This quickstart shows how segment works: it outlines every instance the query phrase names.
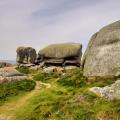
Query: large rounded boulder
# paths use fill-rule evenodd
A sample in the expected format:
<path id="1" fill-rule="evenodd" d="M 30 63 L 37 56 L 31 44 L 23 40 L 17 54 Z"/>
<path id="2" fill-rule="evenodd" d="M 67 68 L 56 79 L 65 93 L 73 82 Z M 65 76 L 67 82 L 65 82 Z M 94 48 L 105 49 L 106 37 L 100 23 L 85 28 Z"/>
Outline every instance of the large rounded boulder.
<path id="1" fill-rule="evenodd" d="M 41 50 L 40 50 L 38 54 L 41 56 L 47 57 L 50 58 L 56 58 L 60 59 L 70 57 L 79 57 L 77 56 L 81 55 L 81 53 L 82 45 L 77 43 L 65 43 L 61 44 L 53 44 L 46 47 Z"/>
<path id="2" fill-rule="evenodd" d="M 78 43 L 63 43 L 61 44 L 53 44 L 46 47 L 39 51 L 38 56 L 39 60 L 40 58 L 46 61 L 46 63 L 47 63 L 64 64 L 62 65 L 67 64 L 79 64 L 81 59 L 82 53 L 82 45 Z"/>
<path id="3" fill-rule="evenodd" d="M 24 63 L 22 64 L 27 63 L 35 63 L 36 57 L 36 50 L 34 48 L 30 47 L 18 47 L 16 53 L 17 51 L 17 62 L 20 63 Z"/>
<path id="4" fill-rule="evenodd" d="M 82 64 L 83 69 L 85 77 L 86 76 L 119 76 L 120 74 L 120 21 L 118 21 L 116 22 L 111 24 L 103 28 L 98 32 L 93 35 L 89 43 L 86 51 L 83 57 Z"/>

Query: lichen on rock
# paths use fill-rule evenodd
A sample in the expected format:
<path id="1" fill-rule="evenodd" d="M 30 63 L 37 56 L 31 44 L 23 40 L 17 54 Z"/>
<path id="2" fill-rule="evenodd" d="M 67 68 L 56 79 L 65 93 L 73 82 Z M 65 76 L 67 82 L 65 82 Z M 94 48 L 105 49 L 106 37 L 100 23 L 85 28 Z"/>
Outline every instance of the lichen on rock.
<path id="1" fill-rule="evenodd" d="M 41 60 L 45 59 L 47 63 L 50 62 L 48 63 L 61 64 L 72 64 L 70 63 L 75 64 L 80 64 L 82 55 L 82 45 L 78 43 L 64 43 L 60 44 L 53 44 L 48 46 L 44 48 L 38 52 L 38 59 L 43 59 Z M 68 62 L 65 62 L 66 61 Z"/>
<path id="2" fill-rule="evenodd" d="M 16 53 L 17 51 L 17 62 L 21 64 L 24 63 L 29 63 L 27 64 L 31 63 L 35 63 L 36 57 L 36 50 L 34 48 L 30 47 L 18 47 Z"/>
<path id="3" fill-rule="evenodd" d="M 82 64 L 83 69 L 85 77 L 86 76 L 119 76 L 120 74 L 120 21 L 118 21 L 116 22 L 111 24 L 103 28 L 98 32 L 93 35 L 89 43 L 86 51 L 83 57 Z"/>
<path id="4" fill-rule="evenodd" d="M 120 99 L 120 80 L 117 80 L 115 83 L 109 86 L 103 87 L 104 88 L 100 87 L 96 87 L 90 88 L 90 92 L 91 91 L 102 97 L 109 99 L 109 100 Z"/>

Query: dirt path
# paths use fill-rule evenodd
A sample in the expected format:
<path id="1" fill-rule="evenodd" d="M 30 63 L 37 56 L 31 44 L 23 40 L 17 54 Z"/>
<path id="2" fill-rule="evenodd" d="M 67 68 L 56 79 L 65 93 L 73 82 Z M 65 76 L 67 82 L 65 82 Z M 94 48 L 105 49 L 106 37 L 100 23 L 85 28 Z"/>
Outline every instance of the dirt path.
<path id="1" fill-rule="evenodd" d="M 43 85 L 47 87 L 45 88 L 51 88 L 51 84 L 48 83 L 44 83 L 40 82 L 40 85 Z"/>
<path id="2" fill-rule="evenodd" d="M 36 85 L 35 89 L 26 95 L 15 101 L 10 101 L 12 102 L 7 103 L 4 105 L 0 107 L 0 120 L 11 120 L 11 119 L 14 115 L 14 114 L 16 111 L 17 110 L 25 105 L 27 100 L 31 98 L 33 96 L 38 94 L 40 89 L 42 85 L 46 86 L 46 88 L 50 88 L 51 86 L 51 85 L 47 83 L 37 82 L 36 81 Z"/>

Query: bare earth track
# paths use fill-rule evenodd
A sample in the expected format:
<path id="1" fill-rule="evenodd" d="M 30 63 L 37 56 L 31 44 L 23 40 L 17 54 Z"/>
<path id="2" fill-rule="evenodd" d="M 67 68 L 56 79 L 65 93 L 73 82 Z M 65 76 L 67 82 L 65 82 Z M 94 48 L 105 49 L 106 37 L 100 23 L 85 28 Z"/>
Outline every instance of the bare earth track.
<path id="1" fill-rule="evenodd" d="M 46 87 L 46 88 L 50 88 L 51 86 L 52 85 L 48 83 L 36 82 L 36 86 L 34 90 L 33 90 L 29 93 L 27 95 L 23 96 L 19 99 L 15 100 L 17 101 L 12 101 L 8 103 L 6 103 L 2 106 L 0 106 L 0 120 L 13 120 L 11 118 L 13 117 L 16 110 L 22 107 L 26 104 L 27 100 L 29 100 L 32 96 L 37 95 L 38 92 L 39 94 L 39 91 L 42 85 Z"/>

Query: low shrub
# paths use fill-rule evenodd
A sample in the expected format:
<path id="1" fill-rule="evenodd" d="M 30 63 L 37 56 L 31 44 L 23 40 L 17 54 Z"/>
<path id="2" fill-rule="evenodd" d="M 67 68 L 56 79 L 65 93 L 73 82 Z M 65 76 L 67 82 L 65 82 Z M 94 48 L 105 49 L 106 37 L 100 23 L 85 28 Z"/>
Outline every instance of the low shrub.
<path id="1" fill-rule="evenodd" d="M 59 73 L 51 72 L 49 73 L 41 72 L 33 76 L 33 79 L 36 81 L 41 81 L 45 82 L 50 79 L 54 78 L 58 78 L 59 77 Z"/>
<path id="2" fill-rule="evenodd" d="M 21 66 L 23 67 L 17 67 L 16 70 L 17 70 L 21 73 L 25 74 L 29 74 L 30 72 L 29 68 L 27 67 Z"/>
<path id="3" fill-rule="evenodd" d="M 58 82 L 60 84 L 63 86 L 72 87 L 76 88 L 81 87 L 86 85 L 87 79 L 88 78 L 84 77 L 80 69 L 76 69 L 72 71 L 68 71 L 70 72 L 68 73 L 59 79 Z"/>
<path id="4" fill-rule="evenodd" d="M 98 87 L 102 87 L 112 84 L 116 81 L 117 78 L 113 77 L 97 77 L 92 81 L 90 81 L 91 87 L 94 86 Z"/>
<path id="5" fill-rule="evenodd" d="M 34 90 L 34 88 L 36 84 L 33 80 L 23 80 L 21 81 L 12 82 L 8 83 L 4 83 L 0 84 L 0 102 L 5 101 L 10 97 L 15 96 L 22 92 L 24 92 L 31 91 L 33 88 Z"/>
<path id="6" fill-rule="evenodd" d="M 75 111 L 74 120 L 95 120 L 95 115 L 94 111 L 93 111 L 81 106 L 81 108 L 80 106 L 78 110 L 76 109 Z"/>

